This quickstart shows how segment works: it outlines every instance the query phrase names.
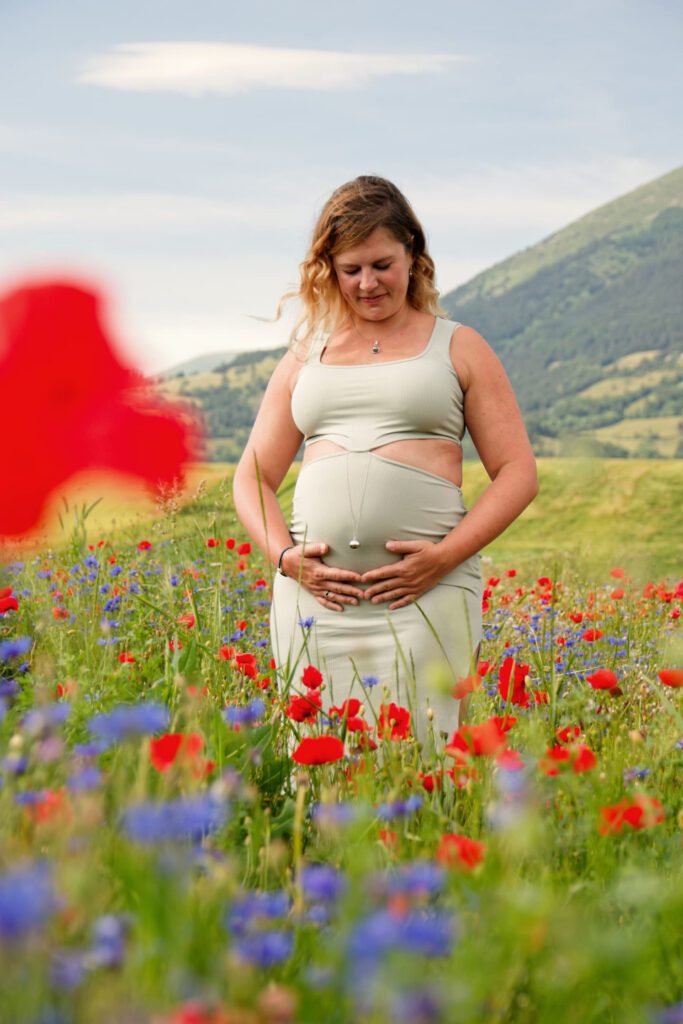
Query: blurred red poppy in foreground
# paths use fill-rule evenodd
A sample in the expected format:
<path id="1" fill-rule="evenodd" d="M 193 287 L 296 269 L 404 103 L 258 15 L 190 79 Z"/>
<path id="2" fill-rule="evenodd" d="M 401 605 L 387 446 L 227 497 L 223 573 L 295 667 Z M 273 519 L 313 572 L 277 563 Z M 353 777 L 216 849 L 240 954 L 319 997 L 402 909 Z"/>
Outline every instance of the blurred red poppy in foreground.
<path id="1" fill-rule="evenodd" d="M 670 687 L 683 687 L 683 669 L 664 669 L 658 672 L 658 676 L 661 682 Z"/>
<path id="2" fill-rule="evenodd" d="M 470 871 L 483 861 L 485 853 L 485 843 L 471 839 L 465 836 L 456 834 L 446 834 L 442 837 L 436 852 L 436 859 L 448 867 L 463 871 Z"/>
<path id="3" fill-rule="evenodd" d="M 5 494 L 12 497 L 0 504 L 0 535 L 17 536 L 38 526 L 49 496 L 68 479 L 83 469 L 107 469 L 142 479 L 154 489 L 181 480 L 185 464 L 196 456 L 199 434 L 185 412 L 153 395 L 138 372 L 123 363 L 116 352 L 101 314 L 102 300 L 96 292 L 63 280 L 26 284 L 0 297 L 0 405 L 5 425 L 11 425 L 12 439 L 3 452 L 3 481 Z"/>

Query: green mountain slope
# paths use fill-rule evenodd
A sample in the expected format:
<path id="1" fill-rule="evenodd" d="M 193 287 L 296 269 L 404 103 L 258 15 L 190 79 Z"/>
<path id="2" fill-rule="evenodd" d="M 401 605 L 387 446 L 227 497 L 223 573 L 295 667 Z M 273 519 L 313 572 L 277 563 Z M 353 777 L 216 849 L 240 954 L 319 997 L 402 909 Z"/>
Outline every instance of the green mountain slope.
<path id="1" fill-rule="evenodd" d="M 683 167 L 593 211 L 538 244 L 508 258 L 441 298 L 451 316 L 478 329 L 498 352 L 512 379 L 537 455 L 557 455 L 586 451 L 612 456 L 683 457 Z M 161 382 L 163 392 L 183 397 L 202 409 L 208 432 L 207 458 L 234 462 L 241 453 L 270 374 L 285 348 L 236 355 L 227 365 L 197 363 L 196 371 Z"/>
<path id="2" fill-rule="evenodd" d="M 442 303 L 453 317 L 477 328 L 499 352 L 513 383 L 538 452 L 557 453 L 570 437 L 595 438 L 609 454 L 681 455 L 680 419 L 683 406 L 683 234 L 683 171 L 682 167 L 594 211 L 535 246 L 496 265 L 442 298 Z M 628 420 L 631 430 L 613 430 Z M 650 420 L 668 420 L 664 427 Z"/>

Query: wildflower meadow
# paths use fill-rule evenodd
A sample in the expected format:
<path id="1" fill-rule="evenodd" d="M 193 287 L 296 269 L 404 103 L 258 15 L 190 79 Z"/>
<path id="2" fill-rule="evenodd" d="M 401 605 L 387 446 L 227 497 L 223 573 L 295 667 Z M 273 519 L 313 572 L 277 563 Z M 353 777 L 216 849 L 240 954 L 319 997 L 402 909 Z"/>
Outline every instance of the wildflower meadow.
<path id="1" fill-rule="evenodd" d="M 341 706 L 306 648 L 310 622 L 302 621 L 297 663 L 276 670 L 269 647 L 270 570 L 244 537 L 220 531 L 216 496 L 150 519 L 146 535 L 88 536 L 85 520 L 63 544 L 3 564 L 0 597 L 1 822 L 0 931 L 3 959 L 0 1011 L 2 1021 L 133 1021 L 178 1024 L 302 1021 L 440 1021 L 673 1022 L 683 1019 L 681 781 L 683 670 L 667 660 L 679 619 L 683 587 L 660 581 L 634 582 L 617 565 L 597 587 L 571 575 L 537 576 L 502 565 L 485 582 L 485 642 L 468 678 L 419 681 L 421 697 L 444 684 L 470 701 L 467 720 L 437 753 L 417 744 L 411 733 L 411 706 L 388 703 L 381 678 L 358 679 L 355 696 Z"/>
<path id="2" fill-rule="evenodd" d="M 385 679 L 359 676 L 352 696 L 339 704 L 308 643 L 313 620 L 301 620 L 298 654 L 287 666 L 274 664 L 268 629 L 272 570 L 238 531 L 227 478 L 183 505 L 167 490 L 154 515 L 127 527 L 93 526 L 92 505 L 78 508 L 58 541 L 29 546 L 10 540 L 0 550 L 0 1021 L 15 1024 L 280 1024 L 297 1021 L 492 1024 L 674 1024 L 683 1020 L 682 672 L 678 634 L 683 583 L 633 577 L 618 563 L 592 583 L 572 564 L 548 565 L 535 555 L 519 565 L 485 562 L 484 642 L 466 678 L 418 678 L 400 702 L 389 700 Z M 34 525 L 50 494 L 81 467 L 104 465 L 151 481 L 172 480 L 191 451 L 189 426 L 165 406 L 127 394 L 138 379 L 110 354 L 89 293 L 63 286 L 17 292 L 0 303 L 0 392 L 18 443 L 6 461 L 0 533 L 15 538 Z M 444 691 L 469 702 L 466 719 L 453 734 L 417 743 L 412 730 L 416 707 Z M 30 392 L 41 415 L 26 425 L 25 401 Z"/>

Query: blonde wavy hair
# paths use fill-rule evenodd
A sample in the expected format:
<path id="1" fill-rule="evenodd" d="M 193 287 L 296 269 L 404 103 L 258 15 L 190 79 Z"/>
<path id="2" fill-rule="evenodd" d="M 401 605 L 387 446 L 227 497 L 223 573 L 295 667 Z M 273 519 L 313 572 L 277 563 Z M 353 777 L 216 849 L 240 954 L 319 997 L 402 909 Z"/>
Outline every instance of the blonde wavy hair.
<path id="1" fill-rule="evenodd" d="M 348 308 L 339 288 L 333 262 L 334 256 L 364 241 L 378 228 L 384 228 L 403 244 L 413 259 L 407 297 L 413 308 L 438 316 L 448 316 L 439 305 L 434 263 L 427 250 L 424 231 L 407 199 L 393 183 L 381 177 L 364 175 L 342 185 L 334 191 L 325 204 L 314 227 L 309 251 L 300 265 L 300 282 L 298 290 L 285 293 L 278 304 L 276 318 L 280 316 L 282 303 L 289 299 L 298 298 L 304 308 L 290 335 L 290 348 L 298 354 L 303 354 L 318 331 L 332 333 L 348 316 Z"/>

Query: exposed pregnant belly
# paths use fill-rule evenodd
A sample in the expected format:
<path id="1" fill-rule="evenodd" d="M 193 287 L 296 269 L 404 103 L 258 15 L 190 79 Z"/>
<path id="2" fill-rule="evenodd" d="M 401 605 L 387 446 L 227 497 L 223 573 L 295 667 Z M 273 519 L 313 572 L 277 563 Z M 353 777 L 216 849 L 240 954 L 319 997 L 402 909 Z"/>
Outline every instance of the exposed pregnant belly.
<path id="1" fill-rule="evenodd" d="M 363 572 L 399 560 L 401 556 L 388 552 L 385 547 L 387 540 L 423 540 L 436 543 L 452 530 L 466 513 L 460 489 L 456 484 L 424 469 L 390 460 L 373 452 L 341 452 L 323 456 L 306 462 L 300 470 L 293 498 L 291 533 L 297 544 L 305 541 L 326 542 L 330 549 L 324 560 L 329 565 Z M 355 548 L 348 545 L 355 535 L 361 544 Z"/>

